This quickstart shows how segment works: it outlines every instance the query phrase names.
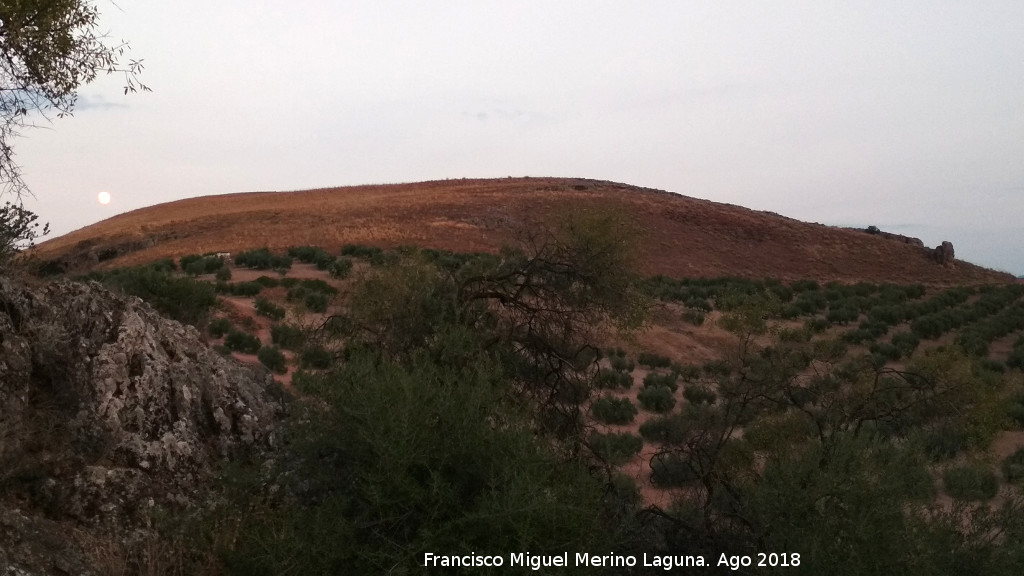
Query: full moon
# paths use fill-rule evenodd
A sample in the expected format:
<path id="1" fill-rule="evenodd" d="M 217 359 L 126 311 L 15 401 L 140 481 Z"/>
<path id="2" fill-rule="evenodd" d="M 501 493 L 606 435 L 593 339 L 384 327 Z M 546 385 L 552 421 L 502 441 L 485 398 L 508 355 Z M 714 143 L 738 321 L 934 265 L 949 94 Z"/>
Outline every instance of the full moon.
<path id="1" fill-rule="evenodd" d="M 105 205 L 109 204 L 111 200 L 111 195 L 105 191 L 101 191 L 97 197 L 99 203 Z"/>

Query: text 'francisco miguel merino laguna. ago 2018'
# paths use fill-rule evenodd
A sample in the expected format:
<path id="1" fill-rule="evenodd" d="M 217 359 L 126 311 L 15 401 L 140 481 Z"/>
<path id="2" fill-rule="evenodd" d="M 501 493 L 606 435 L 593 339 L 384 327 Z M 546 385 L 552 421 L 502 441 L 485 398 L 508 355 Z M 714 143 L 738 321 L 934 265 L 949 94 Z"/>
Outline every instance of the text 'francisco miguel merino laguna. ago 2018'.
<path id="1" fill-rule="evenodd" d="M 674 555 L 660 556 L 644 554 L 640 557 L 629 555 L 577 553 L 572 554 L 565 552 L 560 555 L 536 555 L 527 553 L 511 553 L 507 555 L 479 555 L 475 553 L 451 556 L 424 553 L 424 567 L 528 567 L 534 570 L 539 570 L 549 567 L 628 567 L 638 566 L 659 567 L 667 570 L 678 567 L 704 567 L 706 563 L 703 556 L 692 556 Z"/>

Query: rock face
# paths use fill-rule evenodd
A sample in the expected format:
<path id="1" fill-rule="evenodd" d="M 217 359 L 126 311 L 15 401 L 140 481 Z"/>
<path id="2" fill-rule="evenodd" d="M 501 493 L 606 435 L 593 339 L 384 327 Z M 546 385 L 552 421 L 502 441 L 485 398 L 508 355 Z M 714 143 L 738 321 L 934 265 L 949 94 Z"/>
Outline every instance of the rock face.
<path id="1" fill-rule="evenodd" d="M 943 241 L 940 246 L 936 247 L 933 251 L 933 256 L 936 262 L 943 265 L 952 265 L 954 258 L 954 249 L 952 243 L 948 241 Z"/>
<path id="2" fill-rule="evenodd" d="M 886 239 L 896 241 L 902 243 L 924 248 L 924 243 L 918 238 L 883 231 L 875 226 L 870 226 L 864 230 L 869 234 L 876 235 Z"/>
<path id="3" fill-rule="evenodd" d="M 207 487 L 219 461 L 240 454 L 256 456 L 272 448 L 276 440 L 275 424 L 282 411 L 281 396 L 269 373 L 227 359 L 208 348 L 195 328 L 163 318 L 138 298 L 116 294 L 95 283 L 55 282 L 35 290 L 0 276 L 0 520 L 0 569 L 0 573 L 58 573 L 65 568 L 36 564 L 40 556 L 23 552 L 38 549 L 40 540 L 17 530 L 57 521 L 117 535 L 148 527 L 154 509 L 185 509 L 202 505 L 209 495 Z M 67 566 L 77 565 L 70 552 L 58 555 Z"/>

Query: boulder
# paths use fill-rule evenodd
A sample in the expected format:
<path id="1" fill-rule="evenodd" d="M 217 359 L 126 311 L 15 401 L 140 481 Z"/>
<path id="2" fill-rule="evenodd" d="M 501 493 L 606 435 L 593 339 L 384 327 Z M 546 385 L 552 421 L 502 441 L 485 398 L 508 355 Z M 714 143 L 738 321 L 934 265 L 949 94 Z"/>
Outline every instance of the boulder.
<path id="1" fill-rule="evenodd" d="M 933 250 L 933 257 L 937 263 L 947 266 L 951 265 L 954 261 L 954 249 L 952 243 L 948 241 L 943 241 L 940 245 Z"/>

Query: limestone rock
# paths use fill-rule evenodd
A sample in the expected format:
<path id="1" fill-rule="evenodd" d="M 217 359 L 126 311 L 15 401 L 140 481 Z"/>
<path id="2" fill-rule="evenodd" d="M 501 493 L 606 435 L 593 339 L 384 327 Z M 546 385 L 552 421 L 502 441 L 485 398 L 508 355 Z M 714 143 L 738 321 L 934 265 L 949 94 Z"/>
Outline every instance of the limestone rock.
<path id="1" fill-rule="evenodd" d="M 178 509 L 202 506 L 208 497 L 208 486 L 219 462 L 235 455 L 259 456 L 275 445 L 277 421 L 283 409 L 276 385 L 267 371 L 242 365 L 209 349 L 196 329 L 162 317 L 139 298 L 114 293 L 98 284 L 60 281 L 32 289 L 0 276 L 0 482 L 13 487 L 0 496 L 0 511 L 10 520 L 14 503 L 24 503 L 29 520 L 65 522 L 111 533 L 123 533 L 148 526 L 150 508 Z M 0 573 L 19 564 L 3 538 L 14 531 L 0 532 Z"/>

